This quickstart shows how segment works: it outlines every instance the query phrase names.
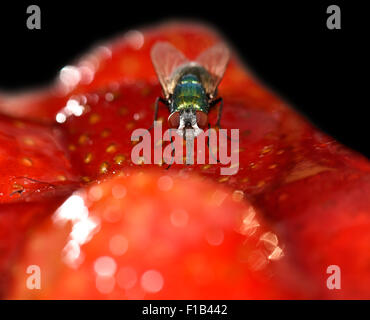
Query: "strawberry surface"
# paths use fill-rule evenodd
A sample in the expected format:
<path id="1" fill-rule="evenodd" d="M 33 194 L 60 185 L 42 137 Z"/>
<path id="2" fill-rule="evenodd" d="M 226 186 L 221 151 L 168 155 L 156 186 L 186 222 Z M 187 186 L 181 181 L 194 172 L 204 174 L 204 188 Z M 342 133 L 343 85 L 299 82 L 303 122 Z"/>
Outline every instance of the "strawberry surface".
<path id="1" fill-rule="evenodd" d="M 222 128 L 240 130 L 238 153 L 239 158 L 237 175 L 225 176 L 220 174 L 221 164 L 174 164 L 168 171 L 165 164 L 134 164 L 130 159 L 134 145 L 130 138 L 135 129 L 151 127 L 153 120 L 155 98 L 162 94 L 150 60 L 150 50 L 155 41 L 169 41 L 191 59 L 218 41 L 223 41 L 217 33 L 201 25 L 172 23 L 140 31 L 132 31 L 85 56 L 73 66 L 63 68 L 56 83 L 47 89 L 15 96 L 0 96 L 1 132 L 0 160 L 5 164 L 1 170 L 0 199 L 4 229 L 20 210 L 28 223 L 14 227 L 14 235 L 29 229 L 29 236 L 11 240 L 2 260 L 14 279 L 9 296 L 13 298 L 130 298 L 134 297 L 169 298 L 369 298 L 370 226 L 369 176 L 370 166 L 367 159 L 343 146 L 319 131 L 256 80 L 241 63 L 234 52 L 218 91 L 224 100 Z M 58 229 L 50 219 L 57 203 L 71 195 L 79 187 L 72 199 L 80 199 L 100 227 L 79 249 L 84 259 L 76 266 L 67 264 L 62 254 L 71 234 L 67 227 Z M 37 293 L 24 288 L 24 267 L 28 264 L 39 264 L 49 274 L 44 289 Z M 239 236 L 237 218 L 252 210 L 258 216 L 259 226 L 256 233 Z M 223 229 L 223 242 L 213 247 L 199 238 L 190 239 L 195 227 L 204 238 L 209 226 Z M 130 244 L 126 253 L 113 259 L 107 247 L 108 239 L 118 234 Z M 341 290 L 329 290 L 326 285 L 327 269 L 331 264 L 341 267 L 342 285 Z M 184 206 L 190 223 L 178 231 L 168 220 L 172 210 Z M 114 273 L 104 280 L 94 268 L 100 257 L 110 257 L 102 261 L 114 266 Z M 131 288 L 119 285 L 119 271 L 123 268 L 138 279 Z M 104 216 L 110 206 L 132 220 L 121 217 L 112 224 Z M 170 175 L 174 187 L 167 191 L 157 190 L 157 181 Z M 208 203 L 208 195 L 219 191 L 218 196 L 225 199 L 217 208 Z M 145 273 L 153 269 L 147 280 L 153 278 L 160 290 L 153 292 L 147 290 Z M 165 131 L 167 127 L 168 109 L 160 107 L 159 117 Z M 127 191 L 127 197 L 116 199 L 110 190 L 114 189 Z M 89 202 L 90 190 L 100 190 L 98 199 Z M 246 245 L 245 257 L 248 264 L 235 253 Z M 218 108 L 210 111 L 210 124 L 214 125 Z M 33 208 L 39 208 L 40 216 L 32 218 Z M 43 249 L 35 253 L 33 242 L 38 243 Z M 143 186 L 135 184 L 144 178 Z M 160 142 L 164 149 L 169 142 Z M 177 280 L 182 290 L 175 288 Z M 34 141 L 25 145 L 21 141 Z M 159 256 L 150 256 L 152 251 Z"/>

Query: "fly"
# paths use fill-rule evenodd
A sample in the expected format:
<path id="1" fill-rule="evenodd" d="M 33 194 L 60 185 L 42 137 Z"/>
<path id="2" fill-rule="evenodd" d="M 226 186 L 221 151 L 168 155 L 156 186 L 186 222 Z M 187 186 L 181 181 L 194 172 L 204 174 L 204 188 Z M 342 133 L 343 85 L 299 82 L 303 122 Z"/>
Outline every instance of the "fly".
<path id="1" fill-rule="evenodd" d="M 208 124 L 208 114 L 211 108 L 219 104 L 216 126 L 220 127 L 221 118 L 223 106 L 223 98 L 217 96 L 217 88 L 222 79 L 228 63 L 230 55 L 228 48 L 222 43 L 217 44 L 200 54 L 194 61 L 190 61 L 178 50 L 168 42 L 157 42 L 153 47 L 151 51 L 151 59 L 159 80 L 162 87 L 164 97 L 157 97 L 155 104 L 155 110 L 154 121 L 157 120 L 159 101 L 168 107 L 170 114 L 168 118 L 168 123 L 170 128 L 177 129 L 177 133 L 185 138 L 187 137 L 187 129 L 191 129 L 193 138 L 198 136 Z"/>

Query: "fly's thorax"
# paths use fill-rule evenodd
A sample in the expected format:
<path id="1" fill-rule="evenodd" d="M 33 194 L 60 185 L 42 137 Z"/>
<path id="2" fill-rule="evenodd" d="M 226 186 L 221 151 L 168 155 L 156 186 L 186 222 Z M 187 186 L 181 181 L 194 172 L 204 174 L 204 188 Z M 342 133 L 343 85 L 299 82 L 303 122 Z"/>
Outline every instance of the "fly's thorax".
<path id="1" fill-rule="evenodd" d="M 195 75 L 187 74 L 180 78 L 174 90 L 172 97 L 171 112 L 179 111 L 187 109 L 193 109 L 201 111 L 208 113 L 208 99 L 205 91 L 199 79 Z"/>
<path id="2" fill-rule="evenodd" d="M 169 118 L 169 126 L 178 129 L 178 134 L 183 135 L 186 129 L 190 128 L 194 129 L 194 136 L 198 136 L 202 131 L 199 127 L 204 127 L 208 121 L 207 112 L 208 114 L 208 98 L 204 89 L 198 77 L 192 74 L 186 74 L 180 78 L 174 90 L 171 100 L 170 108 L 171 114 Z"/>

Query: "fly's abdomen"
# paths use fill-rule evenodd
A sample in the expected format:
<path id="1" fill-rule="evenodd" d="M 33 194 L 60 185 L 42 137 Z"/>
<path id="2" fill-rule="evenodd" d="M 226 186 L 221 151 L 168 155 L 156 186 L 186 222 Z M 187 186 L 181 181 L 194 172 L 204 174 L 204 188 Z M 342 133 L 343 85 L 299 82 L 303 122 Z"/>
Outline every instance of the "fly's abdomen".
<path id="1" fill-rule="evenodd" d="M 179 82 L 175 88 L 172 99 L 173 99 L 172 108 L 171 112 L 179 111 L 190 108 L 208 113 L 208 103 L 206 94 L 204 89 L 197 77 L 193 75 L 186 75 L 181 78 Z"/>

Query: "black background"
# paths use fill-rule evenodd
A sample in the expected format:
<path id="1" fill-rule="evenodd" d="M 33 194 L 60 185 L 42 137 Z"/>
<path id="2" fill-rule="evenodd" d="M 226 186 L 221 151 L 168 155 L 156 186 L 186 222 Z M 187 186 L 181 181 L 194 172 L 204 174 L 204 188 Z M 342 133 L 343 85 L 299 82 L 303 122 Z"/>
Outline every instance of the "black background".
<path id="1" fill-rule="evenodd" d="M 369 157 L 367 111 L 369 104 L 366 96 L 369 76 L 366 65 L 369 55 L 365 49 L 369 40 L 367 18 L 370 13 L 361 5 L 365 2 L 324 1 L 211 1 L 143 1 L 131 0 L 90 2 L 46 1 L 26 1 L 2 2 L 0 6 L 0 91 L 15 91 L 47 84 L 54 79 L 59 69 L 72 61 L 96 43 L 109 38 L 127 30 L 174 18 L 189 18 L 207 22 L 222 32 L 261 81 L 276 92 L 323 130 L 350 147 L 363 153 Z M 326 8 L 333 3 L 339 5 L 342 13 L 342 30 L 328 30 L 326 26 Z M 41 9 L 42 30 L 28 30 L 26 26 L 26 8 L 32 4 L 38 4 Z"/>

